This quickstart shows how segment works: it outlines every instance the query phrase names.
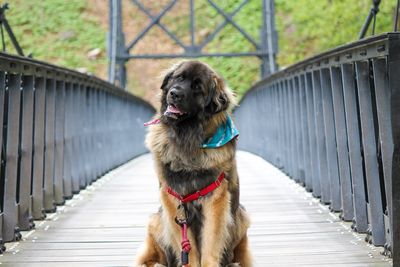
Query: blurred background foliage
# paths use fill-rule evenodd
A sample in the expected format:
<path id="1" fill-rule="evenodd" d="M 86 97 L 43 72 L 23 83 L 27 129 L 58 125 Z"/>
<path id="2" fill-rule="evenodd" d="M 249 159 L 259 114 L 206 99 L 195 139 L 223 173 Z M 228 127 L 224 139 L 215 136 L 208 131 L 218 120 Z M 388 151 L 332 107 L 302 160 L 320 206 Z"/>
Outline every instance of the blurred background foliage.
<path id="1" fill-rule="evenodd" d="M 8 0 L 10 9 L 5 13 L 26 55 L 32 53 L 34 58 L 97 75 L 106 80 L 107 66 L 106 44 L 108 25 L 108 0 Z M 372 0 L 275 0 L 276 10 L 276 25 L 279 36 L 279 53 L 276 60 L 281 68 L 320 52 L 348 42 L 355 41 L 372 4 Z M 128 90 L 146 99 L 155 104 L 160 80 L 158 77 L 160 72 L 177 60 L 133 60 L 128 63 Z M 255 82 L 259 79 L 259 69 L 260 61 L 256 58 L 203 58 L 225 78 L 232 89 L 240 96 Z M 252 51 L 253 47 L 235 28 L 228 24 L 204 50 L 208 52 L 241 52 Z M 180 0 L 177 4 L 161 21 L 186 43 L 190 42 L 189 32 L 190 28 L 188 0 Z M 196 14 L 197 44 L 205 39 L 224 19 L 204 0 L 196 0 Z M 156 52 L 183 52 L 164 33 L 155 27 L 131 52 L 135 53 Z M 235 17 L 235 21 L 249 33 L 254 39 L 259 40 L 261 23 L 261 0 L 251 0 Z M 128 0 L 123 0 L 123 22 L 126 34 L 126 42 L 130 41 L 149 23 L 149 19 Z M 376 24 L 376 33 L 392 31 L 396 0 L 382 0 Z M 142 4 L 151 10 L 156 15 L 169 1 L 165 0 L 141 0 Z M 228 13 L 233 11 L 243 0 L 215 0 L 217 4 Z M 6 46 L 7 52 L 16 53 L 7 39 Z"/>

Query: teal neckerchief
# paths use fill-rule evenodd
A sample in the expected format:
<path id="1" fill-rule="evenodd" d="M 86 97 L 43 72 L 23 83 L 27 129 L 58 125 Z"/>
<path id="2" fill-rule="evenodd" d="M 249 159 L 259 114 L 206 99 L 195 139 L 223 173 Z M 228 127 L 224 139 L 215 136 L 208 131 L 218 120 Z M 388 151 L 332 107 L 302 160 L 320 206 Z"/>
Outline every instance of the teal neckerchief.
<path id="1" fill-rule="evenodd" d="M 224 145 L 239 135 L 239 131 L 238 130 L 235 126 L 230 116 L 228 114 L 227 117 L 226 123 L 221 124 L 217 129 L 214 135 L 206 140 L 202 145 L 202 148 L 216 148 L 220 147 Z"/>

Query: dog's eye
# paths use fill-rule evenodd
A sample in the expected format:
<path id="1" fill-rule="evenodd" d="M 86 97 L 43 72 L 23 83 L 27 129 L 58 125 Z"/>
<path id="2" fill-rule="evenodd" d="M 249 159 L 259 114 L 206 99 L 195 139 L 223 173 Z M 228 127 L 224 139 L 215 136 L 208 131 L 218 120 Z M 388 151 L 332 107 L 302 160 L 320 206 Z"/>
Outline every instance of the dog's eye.
<path id="1" fill-rule="evenodd" d="M 202 93 L 202 88 L 200 84 L 194 84 L 193 87 L 193 91 L 196 93 Z"/>
<path id="2" fill-rule="evenodd" d="M 178 82 L 181 82 L 185 79 L 181 76 L 178 76 L 174 79 Z"/>

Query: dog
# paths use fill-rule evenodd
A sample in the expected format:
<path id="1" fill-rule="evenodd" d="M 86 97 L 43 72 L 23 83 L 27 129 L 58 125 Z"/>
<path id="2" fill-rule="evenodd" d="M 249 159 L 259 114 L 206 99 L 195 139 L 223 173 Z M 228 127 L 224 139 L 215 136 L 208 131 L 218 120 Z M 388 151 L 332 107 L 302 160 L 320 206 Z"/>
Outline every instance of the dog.
<path id="1" fill-rule="evenodd" d="M 183 61 L 167 71 L 161 86 L 161 106 L 160 111 L 151 123 L 146 139 L 146 145 L 153 155 L 159 181 L 161 206 L 158 212 L 150 216 L 144 247 L 137 257 L 137 266 L 182 266 L 201 267 L 237 266 L 248 267 L 252 266 L 252 259 L 248 243 L 247 230 L 250 224 L 248 215 L 239 201 L 239 182 L 235 157 L 237 132 L 231 119 L 230 111 L 235 105 L 234 96 L 221 77 L 206 64 L 199 61 Z"/>

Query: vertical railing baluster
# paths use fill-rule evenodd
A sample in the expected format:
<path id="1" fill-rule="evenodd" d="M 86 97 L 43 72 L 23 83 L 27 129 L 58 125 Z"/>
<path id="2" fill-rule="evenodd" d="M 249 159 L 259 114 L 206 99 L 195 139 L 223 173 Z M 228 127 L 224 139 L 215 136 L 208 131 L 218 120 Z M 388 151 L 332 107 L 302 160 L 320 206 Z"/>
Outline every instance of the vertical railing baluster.
<path id="1" fill-rule="evenodd" d="M 92 87 L 90 87 L 90 106 L 88 111 L 89 115 L 89 122 L 88 120 L 89 128 L 89 138 L 88 143 L 89 141 L 88 159 L 92 162 L 90 163 L 89 176 L 89 182 L 91 183 L 95 181 L 96 177 L 96 162 L 95 157 L 96 159 L 95 150 L 95 145 L 97 141 L 96 139 L 96 135 L 94 123 L 94 115 L 95 109 L 97 102 L 97 98 L 95 89 Z"/>
<path id="2" fill-rule="evenodd" d="M 80 189 L 80 174 L 81 156 L 79 153 L 79 134 L 80 120 L 81 120 L 79 112 L 80 103 L 79 103 L 81 95 L 80 94 L 79 85 L 74 82 L 72 90 L 72 102 L 71 119 L 72 141 L 71 165 L 72 177 L 72 191 L 74 194 L 79 193 Z"/>
<path id="3" fill-rule="evenodd" d="M 355 230 L 362 233 L 367 231 L 368 223 L 367 218 L 366 201 L 363 166 L 361 152 L 360 150 L 361 146 L 360 136 L 359 121 L 357 114 L 357 99 L 356 94 L 355 73 L 353 64 L 343 64 L 341 67 L 342 73 L 343 91 L 345 111 L 346 121 L 347 135 L 351 175 L 352 179 L 354 214 L 354 223 Z"/>
<path id="4" fill-rule="evenodd" d="M 17 240 L 19 234 L 17 229 L 18 219 L 18 207 L 16 201 L 16 195 L 18 183 L 17 181 L 18 171 L 19 148 L 20 144 L 20 109 L 21 87 L 21 74 L 7 74 L 7 85 L 8 89 L 7 110 L 6 133 L 5 170 L 3 205 L 3 211 L 4 215 L 3 220 L 3 238 L 5 242 Z"/>
<path id="5" fill-rule="evenodd" d="M 5 94 L 6 89 L 5 78 L 6 75 L 4 71 L 0 71 L 0 178 L 3 182 L 4 181 L 5 159 L 5 144 L 3 139 L 4 119 L 4 114 L 6 113 L 5 108 L 5 98 L 6 92 Z M 3 246 L 4 239 L 3 238 L 3 217 L 4 205 L 2 201 L 1 203 L 0 224 L 0 250 L 2 250 Z M 0 193 L 1 191 L 0 197 L 2 197 L 4 192 L 1 189 Z"/>
<path id="6" fill-rule="evenodd" d="M 295 96 L 296 118 L 295 116 L 296 123 L 296 127 L 298 135 L 297 138 L 298 153 L 299 169 L 298 171 L 299 175 L 300 184 L 304 186 L 306 185 L 305 178 L 305 168 L 306 164 L 304 154 L 304 147 L 303 140 L 304 142 L 303 134 L 304 136 L 303 127 L 303 113 L 301 99 L 301 93 L 302 95 L 301 88 L 301 77 L 302 76 L 298 75 L 295 78 Z"/>
<path id="7" fill-rule="evenodd" d="M 340 67 L 331 67 L 332 87 L 332 91 L 335 125 L 339 170 L 341 191 L 342 213 L 342 218 L 348 221 L 352 220 L 354 216 L 353 198 L 352 196 L 351 179 L 349 159 L 346 122 L 345 116 L 343 95 L 342 76 Z"/>
<path id="8" fill-rule="evenodd" d="M 271 163 L 275 165 L 275 161 L 273 152 L 275 149 L 274 138 L 275 140 L 274 131 L 274 122 L 273 117 L 271 113 L 273 112 L 273 108 L 269 103 L 271 99 L 271 85 L 267 85 L 269 86 L 265 86 L 262 90 L 258 91 L 258 94 L 256 98 L 257 106 L 255 107 L 262 107 L 262 103 L 260 100 L 264 95 L 265 97 L 264 98 L 268 99 L 267 104 L 265 107 L 266 115 L 266 119 L 270 123 L 266 124 L 267 128 L 266 127 L 267 130 L 265 138 L 267 140 L 266 147 L 268 148 L 263 151 L 258 146 L 258 154 L 261 155 L 266 154 L 266 156 Z M 256 130 L 256 128 L 254 125 L 254 130 Z M 253 132 L 256 134 L 256 131 Z"/>
<path id="9" fill-rule="evenodd" d="M 55 102 L 55 140 L 55 149 L 54 180 L 54 200 L 56 205 L 61 205 L 65 202 L 64 193 L 64 182 L 63 178 L 64 172 L 64 148 L 65 118 L 65 106 L 66 102 L 65 95 L 65 81 L 56 81 Z"/>
<path id="10" fill-rule="evenodd" d="M 67 82 L 65 85 L 65 101 L 64 105 L 65 109 L 64 134 L 64 139 L 63 174 L 64 196 L 67 200 L 68 199 L 72 198 L 73 193 L 72 192 L 72 168 L 73 164 L 72 163 L 73 143 L 72 136 L 73 132 L 72 125 L 72 119 L 73 119 L 72 115 L 73 109 L 72 105 L 73 97 L 73 90 L 71 82 Z"/>
<path id="11" fill-rule="evenodd" d="M 106 153 L 107 145 L 106 133 L 107 125 L 106 101 L 106 92 L 102 91 L 100 94 L 100 110 L 98 115 L 100 122 L 100 137 L 101 141 L 100 146 L 100 153 L 102 160 L 103 164 L 100 166 L 101 170 L 101 174 L 104 174 L 106 170 L 108 163 L 108 153 Z"/>
<path id="12" fill-rule="evenodd" d="M 18 225 L 21 230 L 29 230 L 34 226 L 30 212 L 31 199 L 30 192 L 31 186 L 33 143 L 33 121 L 34 99 L 34 77 L 30 75 L 22 77 L 22 88 L 23 86 L 22 94 L 21 135 L 21 157 L 19 177 L 19 216 Z"/>
<path id="13" fill-rule="evenodd" d="M 297 135 L 298 137 L 296 118 L 295 92 L 295 90 L 294 77 L 291 77 L 288 81 L 289 90 L 289 94 L 290 104 L 289 103 L 290 113 L 291 122 L 290 124 L 291 128 L 290 133 L 291 131 L 292 156 L 293 164 L 293 169 L 292 178 L 297 182 L 301 181 L 300 180 L 299 173 L 300 166 L 298 156 L 299 155 L 298 150 L 298 140 Z"/>
<path id="14" fill-rule="evenodd" d="M 388 77 L 387 62 L 386 58 L 378 58 L 373 60 L 373 69 L 377 110 L 377 114 L 379 129 L 379 138 L 384 180 L 386 201 L 385 220 L 385 235 L 386 243 L 385 245 L 387 248 L 392 246 L 391 233 L 392 235 L 392 229 L 390 225 L 390 220 L 392 212 L 392 175 L 393 145 L 393 141 L 391 121 L 390 104 L 391 90 L 390 92 Z"/>
<path id="15" fill-rule="evenodd" d="M 272 156 L 273 155 L 274 162 L 276 167 L 279 167 L 281 159 L 280 152 L 280 146 L 279 123 L 279 111 L 278 106 L 274 103 L 277 103 L 276 91 L 275 84 L 271 85 L 270 95 L 269 106 L 270 104 L 272 110 L 271 114 L 273 123 L 272 128 L 273 126 L 274 136 L 274 145 L 273 149 L 274 149 Z"/>
<path id="16" fill-rule="evenodd" d="M 289 169 L 289 176 L 294 177 L 295 171 L 295 160 L 293 136 L 294 132 L 293 131 L 293 124 L 292 107 L 293 107 L 291 99 L 291 92 L 289 80 L 285 80 L 284 83 L 286 97 L 285 95 L 287 111 L 286 109 L 288 122 L 287 125 L 288 140 L 289 146 L 288 145 L 289 153 L 290 166 Z"/>
<path id="17" fill-rule="evenodd" d="M 369 217 L 370 229 L 372 233 L 372 242 L 376 245 L 384 245 L 385 241 L 384 228 L 382 200 L 381 197 L 380 177 L 377 159 L 375 135 L 371 95 L 370 72 L 369 61 L 358 61 L 356 65 L 357 83 L 360 113 L 362 140 L 364 155 L 365 168 L 369 205 Z"/>
<path id="18" fill-rule="evenodd" d="M 94 104 L 93 113 L 93 124 L 92 124 L 94 136 L 93 146 L 92 157 L 97 157 L 101 159 L 100 152 L 101 154 L 100 148 L 101 144 L 100 127 L 101 129 L 100 110 L 100 92 L 101 91 L 96 88 L 94 88 L 95 106 Z M 96 180 L 101 175 L 100 166 L 100 160 L 98 160 L 94 162 L 93 171 L 94 176 L 93 179 Z"/>
<path id="19" fill-rule="evenodd" d="M 307 112 L 306 93 L 306 83 L 305 78 L 306 80 L 305 74 L 299 75 L 299 98 L 301 114 L 301 122 L 302 140 L 301 145 L 302 143 L 304 174 L 305 187 L 307 191 L 312 191 L 312 175 L 311 170 L 312 172 L 311 161 L 311 154 L 309 140 L 309 135 L 308 116 Z"/>
<path id="20" fill-rule="evenodd" d="M 331 79 L 329 69 L 323 68 L 320 73 L 321 77 L 321 84 L 323 103 L 324 124 L 327 159 L 328 172 L 330 183 L 331 201 L 330 208 L 335 211 L 340 211 L 341 207 L 340 184 L 338 168 L 338 163 L 336 146 L 336 142 L 335 129 L 333 107 L 332 96 Z"/>
<path id="21" fill-rule="evenodd" d="M 281 169 L 283 169 L 285 159 L 284 150 L 285 143 L 284 142 L 284 124 L 283 107 L 281 104 L 281 92 L 279 86 L 279 82 L 274 83 L 275 95 L 275 100 L 272 104 L 276 107 L 277 123 L 277 134 L 279 139 L 278 148 L 279 157 L 278 166 Z"/>
<path id="22" fill-rule="evenodd" d="M 87 111 L 86 101 L 87 97 L 86 92 L 86 86 L 81 83 L 78 87 L 79 95 L 77 101 L 78 105 L 77 106 L 77 115 L 79 119 L 77 121 L 77 125 L 76 129 L 78 138 L 77 139 L 77 153 L 79 160 L 78 164 L 79 168 L 78 174 L 79 180 L 79 186 L 80 190 L 85 188 L 87 184 L 86 169 L 86 152 L 87 154 L 86 147 L 85 132 L 87 127 L 86 124 L 86 115 L 87 117 L 86 109 Z"/>
<path id="23" fill-rule="evenodd" d="M 83 173 L 85 184 L 86 185 L 91 183 L 92 176 L 91 171 L 92 165 L 92 161 L 90 153 L 91 149 L 91 144 L 90 146 L 92 136 L 91 135 L 90 122 L 91 124 L 91 107 L 92 103 L 91 94 L 91 88 L 87 86 L 83 86 L 84 89 L 82 102 L 83 106 L 82 105 L 81 115 L 83 119 L 82 128 L 81 127 L 82 133 L 82 149 L 81 151 L 83 159 Z"/>
<path id="24" fill-rule="evenodd" d="M 35 79 L 35 85 L 34 118 L 34 146 L 33 169 L 32 194 L 32 214 L 34 219 L 39 220 L 45 217 L 43 206 L 43 197 L 44 161 L 45 132 L 45 116 L 46 94 L 46 79 L 41 77 Z"/>
<path id="25" fill-rule="evenodd" d="M 46 84 L 46 97 L 45 120 L 45 152 L 44 175 L 44 208 L 46 212 L 55 212 L 54 197 L 54 139 L 55 133 L 54 129 L 55 123 L 55 79 L 47 79 Z"/>
<path id="26" fill-rule="evenodd" d="M 392 245 L 391 249 L 393 261 L 395 263 L 400 263 L 400 182 L 400 105 L 400 77 L 399 73 L 400 57 L 400 39 L 399 34 L 395 33 L 390 35 L 389 36 L 388 54 L 389 52 L 387 63 L 389 83 L 389 89 L 391 93 L 390 98 L 390 116 L 391 120 L 393 144 L 392 175 L 392 187 L 389 192 L 392 196 L 392 212 L 391 216 L 392 236 Z"/>
<path id="27" fill-rule="evenodd" d="M 302 142 L 301 119 L 301 113 L 299 95 L 299 76 L 294 76 L 292 80 L 292 89 L 293 93 L 292 98 L 294 105 L 294 110 L 293 110 L 295 134 L 296 154 L 297 169 L 296 172 L 296 181 L 304 185 L 304 158 L 302 148 Z"/>
<path id="28" fill-rule="evenodd" d="M 321 202 L 328 205 L 331 201 L 331 193 L 330 182 L 328 176 L 327 156 L 326 151 L 326 145 L 324 125 L 324 114 L 322 97 L 321 80 L 320 71 L 312 71 L 312 80 L 314 92 L 314 98 L 315 122 L 315 126 L 317 141 L 317 148 L 318 157 L 317 155 L 319 169 L 318 176 L 320 177 L 321 187 Z"/>
<path id="29" fill-rule="evenodd" d="M 313 98 L 314 93 L 312 81 L 312 74 L 307 71 L 306 76 L 305 86 L 306 92 L 307 116 L 308 123 L 309 145 L 311 169 L 310 173 L 312 182 L 312 193 L 314 197 L 321 197 L 321 188 L 319 172 L 319 163 L 318 156 L 316 131 L 314 113 L 315 115 L 314 106 L 314 96 Z"/>
<path id="30" fill-rule="evenodd" d="M 281 143 L 280 147 L 282 155 L 282 170 L 287 173 L 288 171 L 288 153 L 287 148 L 288 144 L 287 133 L 286 126 L 287 128 L 287 120 L 286 115 L 287 109 L 285 105 L 284 93 L 284 89 L 281 81 L 278 81 L 276 87 L 277 85 L 277 92 L 279 101 L 278 102 L 279 107 L 280 105 L 279 113 L 281 117 L 280 116 L 281 130 Z"/>

